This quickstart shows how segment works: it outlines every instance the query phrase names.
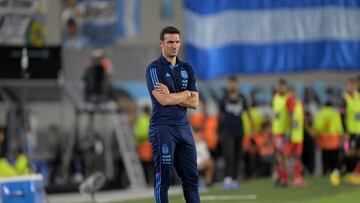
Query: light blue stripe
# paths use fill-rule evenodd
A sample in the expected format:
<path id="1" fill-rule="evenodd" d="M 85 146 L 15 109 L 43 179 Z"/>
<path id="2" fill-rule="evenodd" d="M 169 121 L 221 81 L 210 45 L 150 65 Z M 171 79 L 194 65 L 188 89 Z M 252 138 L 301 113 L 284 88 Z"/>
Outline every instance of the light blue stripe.
<path id="1" fill-rule="evenodd" d="M 158 184 L 159 182 L 158 187 L 157 198 L 159 203 L 161 202 L 160 192 L 161 188 L 160 179 L 160 175 L 158 178 Z"/>
<path id="2" fill-rule="evenodd" d="M 300 9 L 304 8 L 327 7 L 333 7 L 356 8 L 360 8 L 360 0 L 220 0 L 184 0 L 185 9 L 190 10 L 197 13 L 201 15 L 210 15 L 221 12 L 231 10 L 244 10 L 248 11 L 257 10 L 282 9 Z"/>
<path id="3" fill-rule="evenodd" d="M 161 201 L 159 200 L 160 198 L 159 199 L 160 195 L 159 197 L 160 189 L 159 177 L 157 177 L 158 186 L 157 187 L 157 191 L 156 198 L 157 196 L 157 201 L 158 203 Z"/>
<path id="4" fill-rule="evenodd" d="M 161 203 L 161 173 L 159 176 L 159 203 Z"/>
<path id="5" fill-rule="evenodd" d="M 159 83 L 159 82 L 156 69 L 154 67 L 154 73 L 156 84 Z"/>
<path id="6" fill-rule="evenodd" d="M 156 203 L 161 203 L 161 198 L 160 194 L 161 186 L 161 173 L 157 173 L 156 176 L 156 181 L 155 179 L 156 183 L 155 192 L 155 197 Z"/>
<path id="7" fill-rule="evenodd" d="M 152 69 L 150 69 L 153 82 L 154 87 L 156 85 L 156 81 L 153 67 Z"/>
<path id="8" fill-rule="evenodd" d="M 150 77 L 152 81 L 154 87 L 156 85 L 155 82 L 152 69 L 149 70 L 150 74 Z"/>
<path id="9" fill-rule="evenodd" d="M 158 202 L 156 192 L 157 194 L 157 186 L 158 182 L 157 179 L 157 175 L 155 175 L 155 186 L 154 190 L 155 202 L 157 203 Z"/>
<path id="10" fill-rule="evenodd" d="M 137 34 L 135 35 L 139 35 L 141 28 L 141 13 L 142 15 L 141 8 L 141 4 L 140 0 L 136 0 L 135 5 L 135 13 L 134 11 L 133 16 L 135 24 L 135 30 Z"/>
<path id="11" fill-rule="evenodd" d="M 124 17 L 123 14 L 124 14 L 123 10 L 124 12 L 124 1 L 122 0 L 116 0 L 117 15 L 117 19 L 116 32 L 118 36 L 125 36 L 125 26 L 123 21 Z"/>
<path id="12" fill-rule="evenodd" d="M 157 193 L 158 183 L 158 178 L 156 174 L 155 179 L 155 185 L 154 194 L 156 203 L 158 203 Z"/>
<path id="13" fill-rule="evenodd" d="M 153 73 L 155 84 L 156 86 L 157 84 L 158 82 L 159 84 L 158 78 L 156 73 L 156 69 L 154 67 L 153 69 Z"/>
<path id="14" fill-rule="evenodd" d="M 121 37 L 134 37 L 139 35 L 140 31 L 140 22 L 141 14 L 140 1 L 138 0 L 116 0 L 117 16 L 117 22 L 116 31 L 118 36 Z"/>
<path id="15" fill-rule="evenodd" d="M 186 46 L 186 59 L 194 68 L 198 77 L 204 79 L 213 79 L 239 73 L 252 74 L 277 73 L 322 70 L 353 71 L 360 71 L 360 41 L 334 41 L 323 41 L 296 43 L 283 43 L 260 45 L 256 45 L 234 44 L 234 45 L 210 49 L 200 49 L 188 44 Z"/>

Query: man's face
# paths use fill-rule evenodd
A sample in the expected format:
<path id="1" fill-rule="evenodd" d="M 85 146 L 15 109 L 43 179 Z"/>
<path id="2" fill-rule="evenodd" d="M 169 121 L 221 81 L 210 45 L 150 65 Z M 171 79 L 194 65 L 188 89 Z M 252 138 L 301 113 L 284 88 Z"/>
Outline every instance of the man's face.
<path id="1" fill-rule="evenodd" d="M 177 56 L 179 51 L 180 45 L 180 38 L 179 34 L 165 34 L 164 36 L 164 40 L 162 41 L 160 41 L 160 47 L 162 48 L 162 52 L 164 56 L 164 57 L 168 57 L 172 58 Z"/>
<path id="2" fill-rule="evenodd" d="M 77 34 L 77 28 L 75 24 L 69 24 L 67 27 L 67 33 L 69 37 L 75 37 Z"/>
<path id="3" fill-rule="evenodd" d="M 348 92 L 352 92 L 356 90 L 357 86 L 356 88 L 356 82 L 354 81 L 348 81 L 347 86 L 347 90 Z"/>
<path id="4" fill-rule="evenodd" d="M 277 87 L 277 89 L 276 89 L 278 93 L 283 94 L 287 91 L 287 88 L 285 84 L 278 84 Z"/>
<path id="5" fill-rule="evenodd" d="M 233 92 L 237 92 L 238 86 L 238 85 L 237 81 L 231 80 L 230 80 L 228 84 L 229 88 L 230 91 Z"/>

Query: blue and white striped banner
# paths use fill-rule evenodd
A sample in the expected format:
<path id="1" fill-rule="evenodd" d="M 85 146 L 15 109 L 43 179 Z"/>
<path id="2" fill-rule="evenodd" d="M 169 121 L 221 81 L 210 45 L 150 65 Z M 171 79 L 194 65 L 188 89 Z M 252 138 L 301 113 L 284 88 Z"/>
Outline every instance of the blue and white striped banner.
<path id="1" fill-rule="evenodd" d="M 140 0 L 84 0 L 79 2 L 87 11 L 84 17 L 84 22 L 82 27 L 81 36 L 88 45 L 104 46 L 113 44 L 119 38 L 130 38 L 139 36 L 140 30 L 141 4 Z"/>
<path id="2" fill-rule="evenodd" d="M 136 37 L 140 34 L 141 8 L 141 1 L 139 0 L 117 0 L 117 12 L 118 16 L 117 27 L 117 35 L 120 37 L 127 38 L 131 38 Z"/>
<path id="3" fill-rule="evenodd" d="M 186 30 L 186 52 L 187 60 L 195 69 L 198 77 L 205 79 L 212 79 L 232 74 L 243 73 L 251 74 L 291 72 L 314 70 L 360 70 L 360 0 L 299 0 L 295 1 L 283 0 L 191 0 L 185 0 Z"/>

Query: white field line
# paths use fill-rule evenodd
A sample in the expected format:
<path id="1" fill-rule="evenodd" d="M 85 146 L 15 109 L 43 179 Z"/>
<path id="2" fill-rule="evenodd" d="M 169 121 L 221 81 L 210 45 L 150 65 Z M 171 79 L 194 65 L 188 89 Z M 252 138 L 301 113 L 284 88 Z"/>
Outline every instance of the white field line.
<path id="1" fill-rule="evenodd" d="M 257 199 L 257 195 L 253 194 L 249 194 L 251 195 L 207 195 L 201 196 L 201 201 L 216 201 L 220 200 L 224 201 L 231 200 L 255 200 Z"/>

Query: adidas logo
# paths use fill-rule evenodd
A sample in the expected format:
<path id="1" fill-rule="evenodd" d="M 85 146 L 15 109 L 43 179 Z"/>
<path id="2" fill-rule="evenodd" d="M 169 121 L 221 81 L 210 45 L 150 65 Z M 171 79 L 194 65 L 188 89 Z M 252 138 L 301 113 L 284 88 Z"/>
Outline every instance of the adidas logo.
<path id="1" fill-rule="evenodd" d="M 165 77 L 170 77 L 172 76 L 168 73 L 166 73 Z"/>

